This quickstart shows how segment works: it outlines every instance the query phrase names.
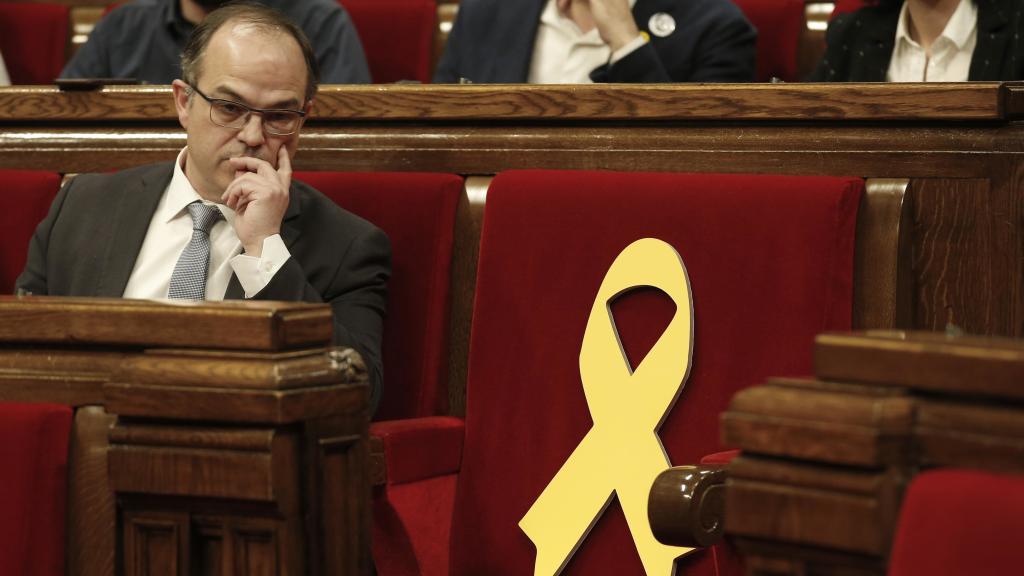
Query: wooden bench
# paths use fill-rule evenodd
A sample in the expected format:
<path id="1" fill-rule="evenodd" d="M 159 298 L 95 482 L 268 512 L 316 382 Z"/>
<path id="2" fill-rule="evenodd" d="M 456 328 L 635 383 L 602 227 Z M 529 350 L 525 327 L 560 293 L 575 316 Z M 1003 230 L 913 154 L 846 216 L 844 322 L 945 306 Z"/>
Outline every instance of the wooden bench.
<path id="1" fill-rule="evenodd" d="M 78 408 L 72 427 L 69 473 L 67 574 L 111 574 L 127 575 L 204 573 L 365 574 L 369 569 L 369 492 L 366 444 L 368 397 L 365 365 L 350 349 L 331 348 L 332 314 L 326 305 L 245 302 L 183 305 L 144 301 L 0 296 L 0 400 L 60 403 Z"/>

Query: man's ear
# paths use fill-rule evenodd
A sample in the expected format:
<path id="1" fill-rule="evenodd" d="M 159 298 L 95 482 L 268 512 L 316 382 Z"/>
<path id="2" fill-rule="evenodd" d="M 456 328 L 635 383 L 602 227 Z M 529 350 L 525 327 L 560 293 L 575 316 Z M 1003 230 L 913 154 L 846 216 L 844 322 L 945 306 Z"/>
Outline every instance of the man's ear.
<path id="1" fill-rule="evenodd" d="M 182 127 L 187 130 L 188 126 L 191 98 L 189 86 L 179 79 L 172 81 L 172 88 L 175 105 L 179 120 Z"/>

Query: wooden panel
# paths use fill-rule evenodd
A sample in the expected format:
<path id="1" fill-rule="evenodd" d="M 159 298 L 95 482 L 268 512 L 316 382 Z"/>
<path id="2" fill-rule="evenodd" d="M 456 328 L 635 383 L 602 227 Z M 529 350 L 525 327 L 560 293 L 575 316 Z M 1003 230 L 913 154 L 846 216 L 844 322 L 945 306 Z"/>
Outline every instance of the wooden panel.
<path id="1" fill-rule="evenodd" d="M 944 330 L 949 323 L 971 333 L 983 333 L 989 330 L 997 334 L 1011 334 L 1015 327 L 1010 325 L 1016 305 L 1012 298 L 1002 297 L 992 298 L 993 287 L 999 286 L 1011 294 L 1017 291 L 1020 280 L 1020 266 L 1014 244 L 1013 237 L 1016 233 L 1010 194 L 992 194 L 992 183 L 986 179 L 957 180 L 945 179 L 915 179 L 911 185 L 914 235 L 921 240 L 914 245 L 913 264 L 917 292 L 916 327 L 928 330 Z"/>
<path id="2" fill-rule="evenodd" d="M 940 334 L 912 333 L 867 332 L 851 336 L 824 334 L 815 339 L 815 370 L 820 378 L 832 380 L 904 387 L 973 396 L 998 396 L 1017 399 L 1024 398 L 1024 388 L 1019 384 L 1024 378 L 1024 344 L 1017 340 L 967 337 L 949 338 Z"/>
<path id="3" fill-rule="evenodd" d="M 735 395 L 721 418 L 723 445 L 740 446 L 747 452 L 773 455 L 847 465 L 880 466 L 905 462 L 910 446 L 910 435 L 913 422 L 913 402 L 897 389 L 864 387 L 851 394 L 851 387 L 810 381 L 774 380 L 765 385 L 745 389 Z"/>
<path id="4" fill-rule="evenodd" d="M 952 466 L 983 469 L 1016 474 L 1024 473 L 1024 407 L 1017 405 L 996 406 L 988 405 L 965 405 L 950 401 L 932 400 L 921 400 L 917 409 L 917 423 L 915 432 L 921 453 L 921 464 L 925 466 Z"/>
<path id="5" fill-rule="evenodd" d="M 125 563 L 123 568 L 125 576 L 187 576 L 189 572 L 185 543 L 189 541 L 188 519 L 186 515 L 181 513 L 127 513 L 124 518 L 124 539 Z"/>
<path id="6" fill-rule="evenodd" d="M 928 86 L 924 84 L 726 84 L 633 85 L 613 86 L 600 84 L 563 86 L 513 85 L 406 85 L 325 87 L 318 93 L 311 122 L 322 120 L 454 120 L 459 121 L 489 119 L 551 121 L 578 120 L 697 120 L 701 119 L 764 120 L 995 120 L 1004 119 L 1004 96 L 998 83 L 952 83 Z M 149 120 L 177 121 L 169 86 L 140 87 L 109 87 L 93 92 L 62 92 L 52 87 L 16 87 L 0 90 L 0 122 L 32 117 L 42 120 L 104 121 Z"/>
<path id="7" fill-rule="evenodd" d="M 893 527 L 898 510 L 898 502 L 907 478 L 897 470 L 861 470 L 850 468 L 825 468 L 806 464 L 761 460 L 744 456 L 737 459 L 730 465 L 727 487 L 726 526 L 729 534 L 872 555 L 887 555 L 891 534 L 880 527 Z"/>
<path id="8" fill-rule="evenodd" d="M 176 304 L 158 301 L 82 298 L 64 298 L 0 296 L 0 342 L 33 342 L 118 345 L 141 347 L 157 346 L 234 349 L 279 350 L 303 346 L 324 345 L 330 342 L 333 328 L 330 307 L 322 304 L 240 301 Z"/>

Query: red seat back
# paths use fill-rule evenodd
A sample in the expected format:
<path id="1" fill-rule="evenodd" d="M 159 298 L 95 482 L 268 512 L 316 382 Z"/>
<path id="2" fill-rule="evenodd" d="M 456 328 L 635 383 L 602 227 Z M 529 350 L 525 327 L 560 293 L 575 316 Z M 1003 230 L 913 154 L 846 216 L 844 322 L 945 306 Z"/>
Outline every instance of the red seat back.
<path id="1" fill-rule="evenodd" d="M 52 84 L 65 64 L 68 35 L 69 15 L 68 7 L 64 5 L 27 2 L 0 2 L 0 49 L 12 83 L 16 85 L 29 84 Z"/>
<path id="2" fill-rule="evenodd" d="M 864 181 L 844 178 L 552 171 L 524 171 L 499 174 L 491 184 L 486 203 L 471 340 L 465 441 L 452 529 L 451 556 L 452 576 L 532 574 L 536 550 L 517 524 L 593 425 L 581 383 L 579 361 L 583 335 L 598 288 L 615 257 L 633 241 L 650 236 L 669 243 L 680 253 L 691 282 L 695 329 L 689 378 L 659 432 L 672 463 L 697 463 L 702 456 L 720 449 L 717 418 L 735 392 L 772 376 L 810 374 L 813 337 L 821 331 L 850 328 L 855 219 Z M 644 573 L 617 500 L 613 500 L 562 574 L 639 575 Z M 611 308 L 624 350 L 635 368 L 658 338 L 675 311 L 671 300 L 659 290 L 643 289 L 623 295 Z M 683 561 L 683 574 L 708 574 L 710 556 L 700 551 Z"/>
<path id="3" fill-rule="evenodd" d="M 758 32 L 757 45 L 756 81 L 765 82 L 775 77 L 788 82 L 798 81 L 798 47 L 802 28 L 805 24 L 805 0 L 733 0 L 741 9 Z"/>
<path id="4" fill-rule="evenodd" d="M 377 413 L 377 420 L 447 414 L 447 379 L 449 292 L 455 209 L 463 189 L 462 178 L 445 174 L 301 172 L 295 177 L 314 186 L 341 206 L 379 226 L 390 237 L 393 259 L 383 343 L 383 397 Z"/>
<path id="5" fill-rule="evenodd" d="M 0 293 L 9 294 L 13 292 L 16 279 L 25 266 L 29 242 L 38 223 L 44 219 L 60 185 L 60 176 L 54 172 L 32 171 L 0 170 Z"/>
<path id="6" fill-rule="evenodd" d="M 437 5 L 434 0 L 339 0 L 349 13 L 359 34 L 368 62 L 372 78 L 375 83 L 388 83 L 404 80 L 414 80 L 427 83 L 431 77 L 433 42 Z"/>
<path id="7" fill-rule="evenodd" d="M 1012 476 L 965 470 L 937 470 L 921 473 L 913 479 L 904 497 L 890 561 L 889 576 L 957 576 L 969 574 L 1002 575 L 1019 574 L 1024 563 L 1024 549 L 1020 544 L 1020 537 L 1024 532 L 1024 476 Z"/>
<path id="8" fill-rule="evenodd" d="M 3 573 L 30 576 L 63 576 L 65 560 L 65 511 L 66 507 L 68 450 L 72 411 L 67 405 L 0 403 L 0 511 L 0 565 Z"/>

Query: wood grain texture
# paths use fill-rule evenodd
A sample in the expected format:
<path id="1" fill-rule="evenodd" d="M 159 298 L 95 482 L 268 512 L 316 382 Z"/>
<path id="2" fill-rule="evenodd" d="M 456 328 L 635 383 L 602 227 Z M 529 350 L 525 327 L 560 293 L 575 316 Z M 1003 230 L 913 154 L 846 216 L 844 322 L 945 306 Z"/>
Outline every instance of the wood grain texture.
<path id="1" fill-rule="evenodd" d="M 998 83 L 953 83 L 936 85 L 914 84 L 778 84 L 578 85 L 405 85 L 325 86 L 318 92 L 311 122 L 382 120 L 420 121 L 425 120 L 471 121 L 485 119 L 548 121 L 581 120 L 683 120 L 728 118 L 740 120 L 821 119 L 842 120 L 1004 120 L 1004 87 Z M 49 120 L 94 121 L 177 120 L 169 86 L 111 87 L 89 92 L 64 92 L 52 87 L 17 87 L 0 89 L 0 122 L 32 117 Z"/>
<path id="2" fill-rule="evenodd" d="M 877 393 L 853 395 L 827 387 L 802 386 L 798 387 L 770 383 L 741 390 L 733 397 L 728 409 L 721 417 L 722 440 L 725 445 L 741 447 L 745 452 L 856 466 L 882 466 L 905 462 L 908 456 L 913 419 L 913 404 L 907 396 L 882 390 Z"/>
<path id="3" fill-rule="evenodd" d="M 355 377 L 348 373 L 349 366 L 337 360 L 323 348 L 287 353 L 221 353 L 217 351 L 191 350 L 166 350 L 158 349 L 127 358 L 121 363 L 114 377 L 115 381 L 142 384 L 208 388 L 234 388 L 283 390 L 342 382 Z"/>
<path id="4" fill-rule="evenodd" d="M 906 196 L 909 179 L 868 179 L 865 184 L 865 192 L 858 211 L 854 271 L 853 316 L 853 329 L 878 328 L 911 328 L 913 324 L 913 278 L 911 264 L 912 246 L 910 208 Z"/>
<path id="5" fill-rule="evenodd" d="M 1019 400 L 1024 398 L 1024 344 L 1017 340 L 973 337 L 946 337 L 941 334 L 908 332 L 867 332 L 853 335 L 823 334 L 817 337 L 815 345 L 815 370 L 819 378 L 833 380 L 895 386 L 967 397 L 993 397 Z"/>
<path id="6" fill-rule="evenodd" d="M 228 349 L 280 350 L 305 346 L 325 345 L 330 342 L 333 328 L 330 308 L 326 305 L 294 303 L 245 301 L 176 304 L 163 301 L 110 299 L 0 296 L 0 342 L 68 344 L 115 345 L 139 348 L 159 346 Z"/>
<path id="7" fill-rule="evenodd" d="M 113 576 L 115 567 L 116 525 L 116 507 L 108 476 L 108 434 L 116 419 L 99 406 L 88 406 L 76 410 L 72 430 L 69 452 L 68 479 L 66 571 L 69 576 Z"/>

